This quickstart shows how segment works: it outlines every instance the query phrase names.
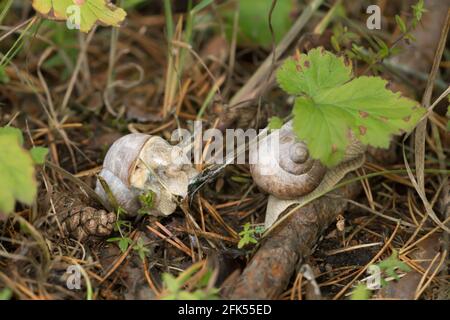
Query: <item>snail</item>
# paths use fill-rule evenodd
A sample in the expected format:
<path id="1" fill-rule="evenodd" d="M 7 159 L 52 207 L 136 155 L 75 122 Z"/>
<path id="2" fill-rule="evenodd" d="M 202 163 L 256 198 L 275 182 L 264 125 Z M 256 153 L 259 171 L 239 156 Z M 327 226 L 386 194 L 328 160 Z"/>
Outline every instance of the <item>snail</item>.
<path id="1" fill-rule="evenodd" d="M 258 148 L 249 151 L 251 160 L 250 169 L 254 181 L 257 186 L 269 194 L 268 204 L 266 210 L 265 225 L 266 229 L 273 225 L 283 211 L 293 204 L 301 204 L 323 194 L 341 180 L 347 173 L 356 169 L 364 162 L 365 147 L 353 137 L 346 151 L 343 161 L 335 167 L 327 168 L 318 160 L 311 158 L 306 144 L 298 139 L 292 129 L 292 123 L 288 122 L 281 128 L 258 143 Z"/>
<path id="2" fill-rule="evenodd" d="M 103 168 L 99 175 L 95 191 L 105 201 L 111 203 L 109 192 L 113 195 L 118 206 L 124 209 L 129 216 L 134 216 L 144 207 L 140 195 L 152 194 L 151 207 L 145 208 L 147 214 L 158 216 L 166 216 L 172 214 L 177 208 L 177 197 L 186 197 L 188 190 L 188 184 L 197 174 L 182 148 L 171 145 L 161 137 L 138 133 L 132 133 L 120 138 L 111 146 L 106 155 L 103 164 Z M 107 183 L 107 191 L 101 180 Z"/>

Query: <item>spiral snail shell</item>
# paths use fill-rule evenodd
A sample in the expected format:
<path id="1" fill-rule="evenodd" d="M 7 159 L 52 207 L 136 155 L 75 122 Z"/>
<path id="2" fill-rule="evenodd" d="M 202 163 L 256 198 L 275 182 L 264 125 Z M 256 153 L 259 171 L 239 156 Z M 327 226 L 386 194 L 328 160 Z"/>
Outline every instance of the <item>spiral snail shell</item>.
<path id="1" fill-rule="evenodd" d="M 103 164 L 103 168 L 99 175 L 107 184 L 117 203 L 131 215 L 135 215 L 142 206 L 138 196 L 151 190 L 155 196 L 153 200 L 153 206 L 148 213 L 154 215 L 168 215 L 174 212 L 177 206 L 175 196 L 186 197 L 189 182 L 197 173 L 180 147 L 171 145 L 161 137 L 138 133 L 133 133 L 125 136 L 115 141 L 108 151 Z M 106 201 L 111 202 L 101 182 L 97 180 L 96 193 Z"/>
<path id="2" fill-rule="evenodd" d="M 298 140 L 292 130 L 290 122 L 288 123 L 279 130 L 278 134 L 271 134 L 264 140 L 259 143 L 257 153 L 252 159 L 258 159 L 250 164 L 251 173 L 256 184 L 265 191 L 281 199 L 292 199 L 309 193 L 318 186 L 326 172 L 326 167 L 317 160 L 310 158 L 307 146 L 302 142 Z M 276 146 L 278 140 L 278 149 Z"/>
<path id="3" fill-rule="evenodd" d="M 268 200 L 265 219 L 265 227 L 270 228 L 284 211 L 291 205 L 304 203 L 327 192 L 343 178 L 347 173 L 356 169 L 363 164 L 365 147 L 350 133 L 351 141 L 345 151 L 343 161 L 334 167 L 330 168 L 325 167 L 321 162 L 310 157 L 306 144 L 298 140 L 292 130 L 291 122 L 287 122 L 281 129 L 276 131 L 258 143 L 258 148 L 250 151 L 250 157 L 252 161 L 250 167 L 254 182 L 262 189 L 270 194 Z"/>

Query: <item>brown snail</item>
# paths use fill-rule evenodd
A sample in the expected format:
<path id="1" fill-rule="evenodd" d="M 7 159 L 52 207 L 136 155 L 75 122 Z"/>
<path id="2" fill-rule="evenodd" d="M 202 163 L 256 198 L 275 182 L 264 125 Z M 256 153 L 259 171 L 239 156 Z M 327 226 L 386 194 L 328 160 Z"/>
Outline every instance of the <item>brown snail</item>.
<path id="1" fill-rule="evenodd" d="M 153 196 L 151 208 L 147 208 L 147 214 L 167 216 L 174 212 L 177 206 L 176 197 L 185 197 L 187 194 L 189 181 L 198 175 L 181 147 L 171 145 L 161 137 L 138 133 L 133 133 L 118 139 L 110 148 L 104 160 L 103 168 L 99 175 L 104 180 L 119 206 L 126 210 L 129 215 L 136 215 L 142 206 L 139 196 L 151 192 Z M 106 201 L 110 202 L 111 200 L 101 181 L 97 181 L 96 193 Z"/>
<path id="2" fill-rule="evenodd" d="M 335 167 L 328 168 L 319 161 L 311 158 L 306 145 L 296 137 L 290 121 L 281 128 L 258 143 L 258 148 L 250 151 L 250 158 L 253 162 L 250 166 L 251 173 L 255 183 L 262 189 L 270 194 L 266 211 L 265 227 L 269 228 L 278 218 L 283 211 L 293 204 L 300 204 L 319 196 L 335 185 L 349 172 L 361 166 L 364 161 L 364 146 L 357 140 L 353 138 L 346 150 L 343 161 Z"/>
<path id="3" fill-rule="evenodd" d="M 307 146 L 302 142 L 297 139 L 291 127 L 290 122 L 279 130 L 277 135 L 270 135 L 258 144 L 258 156 L 254 158 L 259 161 L 250 165 L 251 173 L 256 184 L 265 191 L 281 199 L 292 199 L 309 193 L 317 187 L 326 172 L 326 167 L 317 160 L 310 158 Z M 268 150 L 278 142 L 278 149 L 275 153 Z"/>

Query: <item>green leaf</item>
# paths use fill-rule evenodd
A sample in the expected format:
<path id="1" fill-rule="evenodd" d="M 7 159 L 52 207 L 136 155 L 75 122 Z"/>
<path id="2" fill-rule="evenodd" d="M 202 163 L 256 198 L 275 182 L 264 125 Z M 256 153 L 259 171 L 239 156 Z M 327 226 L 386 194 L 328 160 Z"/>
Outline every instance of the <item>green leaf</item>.
<path id="1" fill-rule="evenodd" d="M 389 54 L 390 51 L 388 45 L 380 38 L 376 36 L 373 37 L 373 38 L 376 42 L 379 48 L 378 53 L 377 52 L 379 59 L 381 59 L 386 58 Z"/>
<path id="2" fill-rule="evenodd" d="M 117 242 L 118 246 L 122 253 L 126 252 L 130 244 L 133 242 L 132 239 L 131 239 L 127 237 L 114 237 L 107 239 L 107 242 Z"/>
<path id="3" fill-rule="evenodd" d="M 32 4 L 34 9 L 49 19 L 58 20 L 68 20 L 74 17 L 80 23 L 77 27 L 83 32 L 89 32 L 96 23 L 102 23 L 108 26 L 119 26 L 126 16 L 126 12 L 122 9 L 115 6 L 107 0 L 37 0 L 33 0 Z M 77 9 L 80 15 L 78 16 Z"/>
<path id="4" fill-rule="evenodd" d="M 407 29 L 405 24 L 401 17 L 399 15 L 395 15 L 395 20 L 399 28 L 402 33 L 406 33 Z"/>
<path id="5" fill-rule="evenodd" d="M 133 241 L 129 238 L 125 237 L 123 239 L 122 237 L 120 241 L 119 239 L 118 245 L 122 253 L 126 252 L 129 246 L 132 242 Z"/>
<path id="6" fill-rule="evenodd" d="M 109 238 L 105 241 L 110 242 L 116 242 L 121 240 L 123 238 L 121 237 L 113 237 Z"/>
<path id="7" fill-rule="evenodd" d="M 29 153 L 21 145 L 21 138 L 13 128 L 6 127 L 0 129 L 0 212 L 9 213 L 14 210 L 15 202 L 17 200 L 26 204 L 30 205 L 35 198 L 37 186 L 34 176 L 34 170 L 33 161 Z"/>
<path id="8" fill-rule="evenodd" d="M 147 253 L 151 251 L 147 248 L 145 246 L 144 240 L 141 238 L 139 238 L 135 246 L 133 246 L 133 250 L 135 250 L 138 254 L 141 260 L 144 261 L 147 254 Z"/>
<path id="9" fill-rule="evenodd" d="M 398 281 L 399 277 L 396 271 L 398 269 L 402 271 L 407 272 L 411 271 L 411 270 L 407 264 L 398 259 L 398 252 L 394 249 L 390 257 L 378 263 L 378 267 L 383 271 L 389 276 L 392 277 Z"/>
<path id="10" fill-rule="evenodd" d="M 277 117 L 271 117 L 269 120 L 268 128 L 271 130 L 275 130 L 280 129 L 283 125 L 283 120 L 281 118 Z"/>
<path id="11" fill-rule="evenodd" d="M 427 11 L 424 7 L 424 0 L 420 0 L 416 3 L 417 4 L 410 7 L 413 9 L 414 20 L 413 18 L 413 24 L 414 28 L 421 20 L 424 12 L 425 13 Z"/>
<path id="12" fill-rule="evenodd" d="M 35 164 L 37 164 L 41 165 L 45 163 L 45 159 L 49 151 L 48 148 L 40 147 L 33 147 L 30 151 L 31 156 Z"/>
<path id="13" fill-rule="evenodd" d="M 258 242 L 254 237 L 255 231 L 256 233 L 255 229 L 251 228 L 251 227 L 250 223 L 246 223 L 244 226 L 244 229 L 239 234 L 241 238 L 238 244 L 238 248 L 240 249 L 247 245 L 252 243 L 255 244 Z"/>
<path id="14" fill-rule="evenodd" d="M 425 111 L 415 101 L 401 97 L 399 93 L 394 93 L 385 88 L 388 82 L 378 77 L 364 76 L 351 80 L 352 68 L 343 59 L 321 49 L 313 49 L 307 54 L 298 54 L 293 58 L 287 59 L 277 73 L 277 79 L 281 88 L 289 94 L 297 96 L 293 110 L 293 129 L 297 136 L 308 145 L 309 152 L 313 158 L 318 159 L 327 166 L 333 166 L 342 161 L 352 133 L 355 138 L 364 144 L 384 148 L 388 147 L 392 135 L 412 130 Z"/>
<path id="15" fill-rule="evenodd" d="M 350 300 L 366 300 L 370 299 L 371 295 L 371 294 L 370 290 L 365 286 L 367 285 L 360 283 L 362 284 L 358 284 L 352 292 Z"/>
<path id="16" fill-rule="evenodd" d="M 154 192 L 150 190 L 145 193 L 141 194 L 140 194 L 138 198 L 141 205 L 141 207 L 138 211 L 138 213 L 144 215 L 149 213 L 149 210 L 153 209 L 154 206 L 155 192 Z"/>
<path id="17" fill-rule="evenodd" d="M 218 299 L 219 289 L 213 288 L 206 288 L 204 279 L 201 279 L 195 284 L 193 289 L 197 289 L 191 292 L 186 290 L 181 290 L 185 283 L 192 275 L 189 275 L 188 279 L 184 279 L 181 274 L 176 278 L 172 275 L 168 273 L 163 273 L 162 277 L 163 281 L 163 285 L 167 292 L 166 292 L 162 298 L 164 300 L 214 300 Z M 209 272 L 206 275 L 209 281 L 210 275 L 213 273 Z"/>
<path id="18" fill-rule="evenodd" d="M 213 273 L 211 270 L 207 270 L 203 275 L 192 284 L 191 291 L 183 290 L 183 288 L 188 281 L 194 279 L 194 274 L 200 270 L 198 266 L 192 266 L 187 269 L 176 277 L 168 273 L 163 273 L 162 277 L 164 290 L 164 294 L 161 298 L 164 300 L 203 300 L 218 299 L 219 290 L 215 288 L 210 288 L 209 285 L 210 280 Z"/>
<path id="19" fill-rule="evenodd" d="M 337 121 L 333 124 L 334 119 L 345 119 L 347 123 L 352 120 L 345 111 L 331 107 L 325 107 L 317 108 L 312 100 L 302 97 L 297 99 L 293 111 L 294 118 L 293 121 L 293 129 L 299 138 L 307 143 L 310 155 L 314 158 L 319 159 L 325 164 L 330 165 L 337 164 L 344 155 L 344 151 L 349 143 L 347 135 L 347 129 L 344 121 Z M 320 139 L 320 143 L 315 143 L 315 138 Z"/>

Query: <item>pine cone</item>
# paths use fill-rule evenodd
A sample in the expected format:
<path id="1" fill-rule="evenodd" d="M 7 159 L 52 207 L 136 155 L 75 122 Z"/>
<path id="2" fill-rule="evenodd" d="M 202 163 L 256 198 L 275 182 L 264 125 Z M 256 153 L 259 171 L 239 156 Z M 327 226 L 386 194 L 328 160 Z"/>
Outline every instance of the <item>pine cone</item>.
<path id="1" fill-rule="evenodd" d="M 63 193 L 58 196 L 54 203 L 57 215 L 62 227 L 63 231 L 66 236 L 71 236 L 81 241 L 85 240 L 92 237 L 105 237 L 112 233 L 116 220 L 116 216 L 114 212 L 107 212 L 104 210 L 99 210 L 87 205 L 84 201 L 81 200 L 82 196 Z"/>

